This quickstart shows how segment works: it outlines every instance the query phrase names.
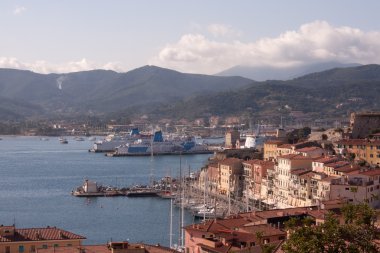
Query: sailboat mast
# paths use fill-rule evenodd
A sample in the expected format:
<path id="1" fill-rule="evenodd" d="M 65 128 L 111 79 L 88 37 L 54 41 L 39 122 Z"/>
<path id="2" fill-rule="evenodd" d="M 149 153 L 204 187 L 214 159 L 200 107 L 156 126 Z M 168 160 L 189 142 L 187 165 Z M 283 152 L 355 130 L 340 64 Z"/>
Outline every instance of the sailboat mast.
<path id="1" fill-rule="evenodd" d="M 180 197 L 180 202 L 179 219 L 179 228 L 178 233 L 179 231 L 178 238 L 178 245 L 181 245 L 182 240 L 181 236 L 182 224 L 182 214 L 183 198 L 182 194 L 183 190 L 182 173 L 181 164 L 181 155 L 180 153 L 179 168 L 179 175 L 180 185 L 179 189 L 180 189 L 179 195 Z"/>
<path id="2" fill-rule="evenodd" d="M 170 248 L 172 248 L 172 244 L 173 228 L 173 200 L 174 199 L 170 198 L 170 220 L 169 235 L 169 242 Z"/>
<path id="3" fill-rule="evenodd" d="M 150 168 L 150 186 L 153 187 L 154 181 L 154 175 L 153 158 L 153 154 L 154 156 L 153 151 L 154 134 L 153 125 L 152 127 L 152 131 L 151 146 L 150 163 L 151 167 Z"/>
<path id="4" fill-rule="evenodd" d="M 184 222 L 184 192 L 185 182 L 184 178 L 186 177 L 183 177 L 182 182 L 182 198 L 181 196 L 182 201 L 181 206 L 181 247 L 182 251 L 184 247 L 184 228 L 183 230 Z M 181 153 L 180 156 L 181 158 Z M 181 167 L 181 164 L 180 165 Z"/>

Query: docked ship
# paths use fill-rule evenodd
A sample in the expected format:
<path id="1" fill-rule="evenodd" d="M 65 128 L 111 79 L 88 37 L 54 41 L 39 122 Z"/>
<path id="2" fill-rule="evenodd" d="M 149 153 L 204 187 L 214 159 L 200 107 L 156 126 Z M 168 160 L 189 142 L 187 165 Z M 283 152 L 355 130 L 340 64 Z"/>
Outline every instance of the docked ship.
<path id="1" fill-rule="evenodd" d="M 135 128 L 131 130 L 131 132 L 126 136 L 112 134 L 107 136 L 105 139 L 101 140 L 95 142 L 93 146 L 89 151 L 94 152 L 111 152 L 115 151 L 116 147 L 129 143 L 133 142 L 139 139 L 146 139 L 150 140 L 152 136 L 148 135 L 142 135 L 137 128 Z"/>
<path id="2" fill-rule="evenodd" d="M 207 145 L 197 144 L 194 138 L 189 137 L 184 139 L 176 140 L 164 140 L 161 130 L 154 133 L 153 139 L 139 139 L 133 142 L 126 143 L 115 148 L 115 152 L 106 154 L 109 156 L 137 156 L 160 155 L 183 154 L 203 154 L 212 153 L 212 151 L 208 150 Z"/>

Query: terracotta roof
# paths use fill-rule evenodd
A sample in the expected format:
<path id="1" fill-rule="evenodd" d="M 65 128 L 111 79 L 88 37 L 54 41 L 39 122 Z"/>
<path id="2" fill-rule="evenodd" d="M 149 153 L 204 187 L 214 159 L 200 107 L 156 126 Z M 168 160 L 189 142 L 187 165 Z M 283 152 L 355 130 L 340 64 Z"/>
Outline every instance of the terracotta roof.
<path id="1" fill-rule="evenodd" d="M 335 168 L 334 169 L 335 171 L 342 172 L 350 172 L 354 171 L 359 170 L 359 167 L 350 165 L 350 164 L 347 165 Z"/>
<path id="2" fill-rule="evenodd" d="M 268 224 L 258 224 L 260 225 L 256 225 L 244 227 L 239 229 L 239 231 L 244 231 L 255 235 L 256 238 L 256 232 L 263 232 L 263 236 L 285 235 L 286 235 L 286 232 L 272 226 Z"/>
<path id="3" fill-rule="evenodd" d="M 234 251 L 234 252 L 239 253 L 261 253 L 263 252 L 262 247 L 261 245 L 254 245 L 256 246 L 249 247 Z M 274 241 L 269 243 L 265 245 L 269 246 L 268 245 L 274 246 L 275 249 L 271 252 L 274 253 L 280 253 L 280 251 L 278 251 L 281 247 L 284 241 Z"/>
<path id="4" fill-rule="evenodd" d="M 264 167 L 273 166 L 274 166 L 274 162 L 270 161 L 266 161 L 258 159 L 254 159 L 252 160 L 248 160 L 243 162 L 243 164 L 256 165 L 260 165 Z"/>
<path id="5" fill-rule="evenodd" d="M 374 170 L 370 170 L 362 172 L 360 172 L 360 174 L 368 176 L 373 176 L 380 175 L 380 169 L 376 169 Z"/>
<path id="6" fill-rule="evenodd" d="M 335 162 L 340 160 L 341 159 L 335 156 L 332 157 L 323 157 L 316 160 L 313 162 L 323 163 L 325 164 Z"/>
<path id="7" fill-rule="evenodd" d="M 293 144 L 283 144 L 279 146 L 277 147 L 279 148 L 291 149 L 295 146 Z"/>
<path id="8" fill-rule="evenodd" d="M 301 152 L 308 152 L 318 150 L 323 150 L 323 149 L 319 147 L 315 147 L 314 146 L 310 147 L 305 147 L 298 149 L 296 149 L 296 151 Z"/>
<path id="9" fill-rule="evenodd" d="M 258 211 L 254 212 L 254 215 L 260 218 L 265 219 L 277 217 L 289 216 L 293 216 L 303 214 L 306 212 L 307 212 L 308 208 L 304 207 L 298 207 L 294 208 L 278 209 L 277 209 L 262 211 Z M 245 216 L 249 217 L 250 213 L 242 213 L 241 216 Z"/>
<path id="10" fill-rule="evenodd" d="M 241 163 L 242 163 L 243 160 L 242 159 L 234 158 L 227 158 L 219 162 L 219 164 L 226 165 L 235 165 Z"/>
<path id="11" fill-rule="evenodd" d="M 350 165 L 350 163 L 346 161 L 336 161 L 338 162 L 329 163 L 325 165 L 325 167 L 334 168 L 334 169 L 348 165 Z"/>
<path id="12" fill-rule="evenodd" d="M 339 179 L 342 177 L 338 176 L 329 176 L 327 177 L 322 179 L 321 181 L 327 182 L 331 182 L 333 180 Z"/>
<path id="13" fill-rule="evenodd" d="M 84 253 L 82 252 L 89 253 L 111 253 L 111 251 L 106 244 L 102 244 L 104 245 L 88 245 L 65 247 L 54 247 L 56 248 L 51 247 L 46 249 L 38 249 L 38 253 Z M 145 249 L 148 253 L 179 253 L 176 250 L 158 245 L 153 245 L 141 244 Z M 133 245 L 135 244 L 130 244 Z"/>
<path id="14" fill-rule="evenodd" d="M 312 160 L 312 158 L 308 157 L 298 154 L 286 154 L 288 155 L 283 155 L 278 157 L 278 159 L 280 158 L 294 160 Z"/>
<path id="15" fill-rule="evenodd" d="M 198 244 L 202 249 L 206 249 L 207 252 L 221 253 L 225 253 L 229 252 L 229 251 L 232 247 L 231 245 L 227 246 L 223 245 L 215 248 L 213 247 L 208 246 L 204 244 Z"/>
<path id="16" fill-rule="evenodd" d="M 293 175 L 297 175 L 299 176 L 303 174 L 307 173 L 311 171 L 311 169 L 305 168 L 299 168 L 297 169 L 292 170 L 289 172 Z"/>
<path id="17" fill-rule="evenodd" d="M 328 210 L 322 209 L 320 210 L 310 210 L 308 211 L 308 215 L 309 215 L 315 218 L 316 219 L 324 219 L 325 217 L 329 212 Z"/>
<path id="18" fill-rule="evenodd" d="M 19 229 L 15 229 L 14 236 L 0 236 L 0 242 L 4 242 L 27 241 L 31 241 L 62 240 L 71 240 L 75 239 L 80 240 L 87 239 L 84 237 L 76 234 L 60 229 L 53 227 L 48 227 L 46 228 L 33 228 Z"/>

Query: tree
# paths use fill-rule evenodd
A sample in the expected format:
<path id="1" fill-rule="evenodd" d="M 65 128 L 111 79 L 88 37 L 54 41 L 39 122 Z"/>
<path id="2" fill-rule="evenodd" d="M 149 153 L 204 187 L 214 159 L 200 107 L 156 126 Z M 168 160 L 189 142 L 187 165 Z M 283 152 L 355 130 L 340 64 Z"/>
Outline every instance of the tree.
<path id="1" fill-rule="evenodd" d="M 299 253 L 304 252 L 317 253 L 344 252 L 351 253 L 355 252 L 362 253 L 374 253 L 379 251 L 373 241 L 376 237 L 376 231 L 374 225 L 376 215 L 373 209 L 364 203 L 357 205 L 348 204 L 341 209 L 344 220 L 344 224 L 340 224 L 338 219 L 334 213 L 330 213 L 326 216 L 325 221 L 322 225 L 316 226 L 309 222 L 305 222 L 301 223 L 296 220 L 290 220 L 285 224 L 290 234 L 289 239 L 284 243 L 283 248 L 284 252 L 291 253 Z"/>

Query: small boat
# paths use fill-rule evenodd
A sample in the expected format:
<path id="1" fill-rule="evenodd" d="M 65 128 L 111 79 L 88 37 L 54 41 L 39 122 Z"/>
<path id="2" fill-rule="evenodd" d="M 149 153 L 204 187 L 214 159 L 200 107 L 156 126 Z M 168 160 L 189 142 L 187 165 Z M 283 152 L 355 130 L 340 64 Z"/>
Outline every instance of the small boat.
<path id="1" fill-rule="evenodd" d="M 163 191 L 159 193 L 158 192 L 158 196 L 165 199 L 172 199 L 176 198 L 176 194 L 177 195 L 175 192 L 167 191 Z"/>
<path id="2" fill-rule="evenodd" d="M 218 210 L 214 208 L 207 208 L 203 209 L 193 213 L 194 217 L 200 218 L 204 218 L 208 219 L 213 218 L 222 218 L 224 216 L 224 212 L 222 210 Z"/>
<path id="3" fill-rule="evenodd" d="M 65 138 L 60 138 L 59 140 L 61 144 L 68 144 L 68 140 Z"/>
<path id="4" fill-rule="evenodd" d="M 39 139 L 42 141 L 48 141 L 49 139 L 50 138 L 42 137 Z"/>
<path id="5" fill-rule="evenodd" d="M 82 137 L 76 136 L 78 137 L 73 138 L 77 141 L 82 141 L 86 140 Z"/>
<path id="6" fill-rule="evenodd" d="M 93 137 L 89 137 L 88 140 L 91 141 L 96 141 L 96 137 L 92 136 Z"/>

